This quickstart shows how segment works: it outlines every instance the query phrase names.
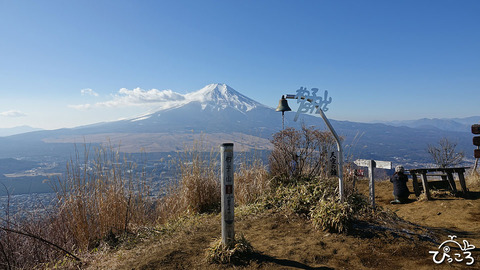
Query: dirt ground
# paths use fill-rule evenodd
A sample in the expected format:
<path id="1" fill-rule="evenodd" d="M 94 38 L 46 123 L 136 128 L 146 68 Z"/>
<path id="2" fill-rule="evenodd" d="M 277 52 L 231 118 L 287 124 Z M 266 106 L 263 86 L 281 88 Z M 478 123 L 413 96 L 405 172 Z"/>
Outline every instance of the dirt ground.
<path id="1" fill-rule="evenodd" d="M 435 194 L 433 200 L 412 200 L 416 197 L 412 194 L 410 203 L 399 205 L 392 205 L 392 186 L 389 181 L 376 182 L 376 205 L 390 210 L 403 219 L 392 223 L 383 223 L 381 219 L 368 222 L 357 222 L 348 234 L 337 234 L 314 230 L 313 225 L 300 218 L 270 212 L 254 215 L 246 215 L 236 218 L 235 229 L 237 233 L 242 233 L 255 249 L 256 253 L 247 264 L 229 266 L 210 264 L 206 261 L 205 252 L 210 243 L 221 235 L 220 220 L 218 216 L 204 216 L 173 234 L 146 240 L 133 248 L 109 251 L 87 264 L 84 268 L 91 269 L 315 269 L 480 269 L 480 186 L 469 186 L 471 196 L 467 199 L 449 195 Z M 466 240 L 477 248 L 470 251 L 474 260 L 473 265 L 466 265 L 467 259 L 460 262 L 454 261 L 450 263 L 445 260 L 439 264 L 434 263 L 432 255 L 428 251 L 438 251 L 441 243 L 450 239 L 448 235 L 455 235 L 459 244 Z M 359 190 L 368 195 L 368 180 L 359 181 Z M 410 180 L 409 189 L 413 191 Z"/>

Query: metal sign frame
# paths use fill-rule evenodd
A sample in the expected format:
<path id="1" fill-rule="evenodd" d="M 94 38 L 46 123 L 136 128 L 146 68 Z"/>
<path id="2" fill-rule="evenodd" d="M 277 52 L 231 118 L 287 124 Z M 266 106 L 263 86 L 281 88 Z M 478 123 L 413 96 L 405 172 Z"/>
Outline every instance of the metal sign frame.
<path id="1" fill-rule="evenodd" d="M 322 118 L 330 131 L 333 135 L 335 139 L 337 144 L 338 158 L 338 167 L 339 189 L 339 193 L 340 201 L 344 203 L 345 197 L 344 185 L 343 176 L 343 150 L 342 146 L 341 141 L 338 135 L 324 113 L 324 111 L 328 111 L 327 105 L 332 102 L 332 98 L 328 96 L 328 91 L 325 90 L 323 97 L 316 95 L 318 88 L 312 88 L 311 92 L 304 87 L 299 87 L 301 88 L 296 91 L 296 95 L 287 94 L 286 97 L 288 99 L 297 99 L 297 101 L 300 105 L 295 116 L 294 121 L 297 121 L 299 114 L 304 113 L 318 113 Z M 309 103 L 304 102 L 308 101 Z"/>

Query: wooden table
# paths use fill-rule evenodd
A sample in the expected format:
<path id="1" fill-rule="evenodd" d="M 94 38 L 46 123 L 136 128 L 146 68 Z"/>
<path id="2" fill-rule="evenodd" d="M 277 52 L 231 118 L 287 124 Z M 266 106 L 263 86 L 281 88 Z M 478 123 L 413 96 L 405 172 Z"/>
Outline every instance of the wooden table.
<path id="1" fill-rule="evenodd" d="M 427 168 L 413 169 L 409 170 L 412 177 L 414 190 L 415 194 L 418 199 L 420 192 L 417 175 L 421 176 L 422 183 L 424 192 L 428 201 L 431 199 L 427 177 L 430 176 L 442 176 L 442 179 L 446 179 L 443 181 L 448 181 L 451 191 L 456 195 L 457 191 L 453 175 L 454 173 L 458 174 L 458 178 L 465 198 L 468 194 L 468 190 L 466 186 L 464 175 L 465 170 L 470 167 L 457 167 L 453 168 Z M 443 173 L 443 175 L 427 174 L 429 173 L 433 173 L 438 172 Z"/>

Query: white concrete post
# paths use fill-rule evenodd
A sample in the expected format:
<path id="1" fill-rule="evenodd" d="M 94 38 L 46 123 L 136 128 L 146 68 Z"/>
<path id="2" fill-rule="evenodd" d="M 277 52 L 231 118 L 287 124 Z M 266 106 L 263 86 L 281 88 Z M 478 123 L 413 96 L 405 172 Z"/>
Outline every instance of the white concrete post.
<path id="1" fill-rule="evenodd" d="M 235 237 L 234 228 L 234 179 L 233 156 L 233 143 L 225 143 L 221 145 L 221 200 L 222 234 L 222 244 L 228 248 L 234 241 L 234 235 Z"/>

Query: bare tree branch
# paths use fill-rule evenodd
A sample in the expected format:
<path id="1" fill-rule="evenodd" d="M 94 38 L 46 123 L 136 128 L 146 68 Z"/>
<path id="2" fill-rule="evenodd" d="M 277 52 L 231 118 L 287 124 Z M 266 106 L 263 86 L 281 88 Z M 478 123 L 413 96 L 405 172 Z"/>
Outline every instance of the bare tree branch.
<path id="1" fill-rule="evenodd" d="M 14 233 L 25 236 L 33 238 L 52 246 L 62 251 L 75 259 L 75 260 L 80 261 L 81 261 L 81 259 L 70 252 L 59 246 L 47 240 L 40 237 L 27 232 L 24 232 L 9 228 L 4 227 L 0 227 L 0 229 L 5 231 Z"/>
<path id="2" fill-rule="evenodd" d="M 452 142 L 447 138 L 444 137 L 439 140 L 438 145 L 428 145 L 427 151 L 431 156 L 435 164 L 442 168 L 453 167 L 459 164 L 463 161 L 464 156 L 464 152 L 456 152 L 456 148 L 457 144 L 456 142 Z"/>

